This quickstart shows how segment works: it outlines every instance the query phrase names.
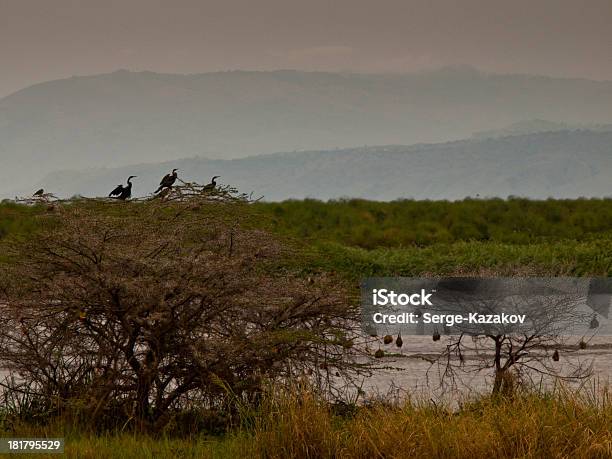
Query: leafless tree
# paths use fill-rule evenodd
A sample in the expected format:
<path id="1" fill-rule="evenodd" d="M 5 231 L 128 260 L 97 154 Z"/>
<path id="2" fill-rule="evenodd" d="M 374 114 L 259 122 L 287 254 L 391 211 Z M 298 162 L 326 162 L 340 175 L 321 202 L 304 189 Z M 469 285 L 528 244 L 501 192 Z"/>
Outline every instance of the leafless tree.
<path id="1" fill-rule="evenodd" d="M 493 378 L 492 394 L 512 394 L 518 385 L 534 382 L 534 378 L 571 381 L 583 380 L 591 375 L 591 363 L 567 357 L 576 354 L 585 338 L 575 338 L 574 331 L 588 320 L 588 316 L 577 307 L 580 298 L 576 296 L 532 295 L 519 300 L 510 298 L 495 298 L 461 305 L 463 311 L 490 314 L 511 310 L 518 313 L 528 312 L 528 322 L 519 326 L 512 325 L 456 326 L 458 333 L 448 336 L 446 347 L 432 362 L 430 371 L 437 371 L 437 378 L 442 386 L 453 388 L 460 384 L 464 375 L 473 375 L 477 373 L 491 374 Z"/>

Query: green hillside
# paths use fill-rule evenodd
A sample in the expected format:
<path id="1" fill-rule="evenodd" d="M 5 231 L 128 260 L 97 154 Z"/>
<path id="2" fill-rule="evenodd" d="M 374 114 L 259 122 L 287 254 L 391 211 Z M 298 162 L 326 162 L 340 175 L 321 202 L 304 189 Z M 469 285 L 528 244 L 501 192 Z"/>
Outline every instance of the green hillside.
<path id="1" fill-rule="evenodd" d="M 534 201 L 522 199 L 493 200 L 434 201 L 398 201 L 388 203 L 358 200 L 324 202 L 311 200 L 255 204 L 247 208 L 253 215 L 255 224 L 293 241 L 293 245 L 300 247 L 300 256 L 292 261 L 305 271 L 335 270 L 353 279 L 374 275 L 459 275 L 466 274 L 501 275 L 612 275 L 612 199 Z M 0 206 L 0 238 L 26 236 L 38 228 L 36 214 L 49 212 L 46 207 L 29 207 L 6 203 Z M 129 211 L 129 205 L 117 207 Z"/>
<path id="2" fill-rule="evenodd" d="M 522 199 L 463 200 L 454 202 L 444 201 L 422 201 L 404 200 L 392 202 L 376 202 L 353 199 L 327 202 L 311 200 L 258 204 L 259 208 L 272 216 L 274 226 L 278 231 L 302 238 L 332 241 L 346 245 L 370 249 L 377 248 L 424 247 L 440 243 L 487 241 L 511 244 L 522 244 L 571 240 L 584 241 L 607 234 L 612 234 L 612 199 L 553 200 L 537 201 Z"/>

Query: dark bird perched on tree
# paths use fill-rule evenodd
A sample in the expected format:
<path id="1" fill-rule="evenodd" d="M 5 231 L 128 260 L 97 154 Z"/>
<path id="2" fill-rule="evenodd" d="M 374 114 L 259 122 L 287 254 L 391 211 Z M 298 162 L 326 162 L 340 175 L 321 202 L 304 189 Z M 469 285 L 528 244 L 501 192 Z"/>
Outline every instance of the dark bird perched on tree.
<path id="1" fill-rule="evenodd" d="M 203 191 L 213 191 L 216 186 L 216 179 L 220 177 L 221 176 L 213 176 L 211 182 L 203 187 Z"/>
<path id="2" fill-rule="evenodd" d="M 119 185 L 109 194 L 109 197 L 113 197 L 120 200 L 126 200 L 131 197 L 132 185 L 131 180 L 137 176 L 130 176 L 127 180 L 127 186 Z"/>
<path id="3" fill-rule="evenodd" d="M 159 188 L 155 191 L 155 193 L 159 193 L 161 191 L 166 188 L 171 188 L 174 184 L 178 177 L 177 173 L 178 169 L 173 169 L 172 172 L 163 177 L 163 179 L 161 180 Z"/>
<path id="4" fill-rule="evenodd" d="M 39 197 L 44 195 L 44 189 L 40 188 L 42 189 L 40 189 L 33 194 L 33 196 L 35 196 Z"/>

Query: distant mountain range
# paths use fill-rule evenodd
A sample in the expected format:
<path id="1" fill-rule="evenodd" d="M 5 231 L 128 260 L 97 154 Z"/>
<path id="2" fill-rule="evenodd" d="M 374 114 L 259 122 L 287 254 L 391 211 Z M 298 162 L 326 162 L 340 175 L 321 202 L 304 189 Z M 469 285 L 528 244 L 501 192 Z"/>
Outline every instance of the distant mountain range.
<path id="1" fill-rule="evenodd" d="M 199 158 L 184 159 L 158 164 L 143 164 L 111 169 L 94 169 L 53 173 L 31 189 L 42 186 L 63 196 L 78 194 L 89 196 L 105 196 L 117 184 L 123 182 L 128 175 L 138 175 L 134 187 L 135 195 L 145 195 L 155 189 L 161 177 L 173 168 L 178 168 L 183 180 L 207 183 L 212 175 L 221 175 L 220 183 L 231 184 L 242 190 L 272 201 L 293 198 L 308 198 L 329 199 L 347 197 L 358 197 L 379 200 L 391 200 L 399 198 L 432 199 L 460 199 L 466 197 L 505 197 L 512 195 L 537 198 L 558 197 L 612 197 L 612 131 L 565 130 L 532 134 L 408 146 L 379 146 L 326 151 L 283 153 L 228 160 L 214 160 Z"/>
<path id="2" fill-rule="evenodd" d="M 493 138 L 518 135 L 524 135 L 545 132 L 549 132 L 569 130 L 586 130 L 600 132 L 612 131 L 612 124 L 570 124 L 537 119 L 533 120 L 527 120 L 514 123 L 509 126 L 504 128 L 477 132 L 472 135 L 472 138 L 480 139 Z"/>
<path id="3" fill-rule="evenodd" d="M 98 167 L 119 167 L 139 163 L 155 163 L 197 156 L 228 159 L 279 151 L 323 150 L 368 145 L 431 143 L 471 137 L 473 132 L 493 130 L 527 119 L 553 120 L 571 127 L 612 122 L 612 82 L 516 75 L 490 75 L 465 66 L 409 75 L 368 75 L 288 71 L 256 72 L 238 71 L 191 75 L 177 75 L 121 71 L 100 75 L 64 79 L 31 86 L 0 100 L 0 195 L 29 188 L 52 171 Z M 289 168 L 306 163 L 322 176 L 304 178 L 302 191 L 293 183 L 265 189 L 266 195 L 276 198 L 291 195 L 333 196 L 355 192 L 360 195 L 394 197 L 401 195 L 427 196 L 462 195 L 473 189 L 469 183 L 453 191 L 445 181 L 416 189 L 409 187 L 381 189 L 382 185 L 368 181 L 356 185 L 361 176 L 348 176 L 349 167 L 325 190 L 311 185 L 326 180 L 326 165 L 346 160 L 354 164 L 385 153 L 424 159 L 430 151 L 463 152 L 456 157 L 435 157 L 438 169 L 452 163 L 464 170 L 457 162 L 471 156 L 466 149 L 474 144 L 467 142 L 452 146 L 355 148 L 332 153 L 300 153 L 226 163 L 192 160 L 203 172 L 223 165 L 246 185 L 269 186 L 264 168 L 276 162 Z M 413 176 L 412 170 L 421 170 L 440 178 L 433 170 L 414 168 L 414 163 L 406 164 L 407 170 L 387 170 L 387 160 L 375 170 L 385 170 L 385 176 Z M 524 161 L 521 151 L 505 151 L 504 163 Z M 253 165 L 253 173 L 239 172 L 243 164 Z M 579 156 L 571 161 L 589 164 L 592 159 Z M 286 171 L 285 177 L 299 176 L 300 171 Z M 457 172 L 449 169 L 452 178 Z"/>

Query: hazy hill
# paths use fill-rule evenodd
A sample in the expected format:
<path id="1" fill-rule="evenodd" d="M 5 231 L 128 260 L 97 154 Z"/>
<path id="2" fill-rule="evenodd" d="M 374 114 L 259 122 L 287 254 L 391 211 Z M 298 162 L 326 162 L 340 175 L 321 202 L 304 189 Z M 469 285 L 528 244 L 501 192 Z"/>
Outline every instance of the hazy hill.
<path id="1" fill-rule="evenodd" d="M 0 100 L 0 193 L 31 185 L 53 170 L 127 165 L 142 162 L 156 162 L 194 156 L 229 158 L 279 151 L 330 149 L 363 145 L 408 144 L 466 138 L 476 131 L 494 129 L 525 119 L 550 119 L 568 125 L 612 122 L 612 82 L 513 75 L 488 75 L 470 68 L 461 67 L 408 75 L 362 75 L 289 71 L 257 72 L 238 71 L 191 75 L 176 75 L 121 71 L 101 75 L 63 79 L 31 86 Z M 351 150 L 342 154 L 350 156 L 359 150 Z"/>
<path id="2" fill-rule="evenodd" d="M 54 173 L 46 178 L 40 185 L 66 196 L 79 193 L 87 196 L 106 195 L 112 187 L 132 174 L 140 176 L 135 183 L 135 193 L 144 195 L 155 189 L 160 177 L 176 166 L 184 179 L 207 183 L 212 175 L 221 175 L 221 182 L 238 186 L 241 190 L 264 196 L 268 200 L 311 197 L 323 199 L 343 197 L 359 197 L 381 200 L 392 200 L 398 198 L 442 198 L 453 199 L 479 195 L 483 197 L 516 195 L 543 198 L 552 197 L 612 196 L 612 132 L 598 132 L 579 130 L 542 133 L 493 139 L 474 139 L 445 143 L 408 146 L 387 146 L 325 151 L 314 151 L 277 154 L 230 160 L 186 159 L 160 164 L 145 164 L 115 169 L 96 169 L 79 172 Z"/>
<path id="3" fill-rule="evenodd" d="M 587 130 L 601 132 L 612 131 L 612 124 L 572 124 L 537 119 L 533 120 L 529 120 L 516 122 L 505 128 L 475 132 L 471 137 L 480 139 L 502 137 L 514 135 L 524 135 L 536 133 L 569 130 Z"/>

